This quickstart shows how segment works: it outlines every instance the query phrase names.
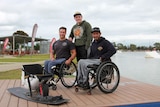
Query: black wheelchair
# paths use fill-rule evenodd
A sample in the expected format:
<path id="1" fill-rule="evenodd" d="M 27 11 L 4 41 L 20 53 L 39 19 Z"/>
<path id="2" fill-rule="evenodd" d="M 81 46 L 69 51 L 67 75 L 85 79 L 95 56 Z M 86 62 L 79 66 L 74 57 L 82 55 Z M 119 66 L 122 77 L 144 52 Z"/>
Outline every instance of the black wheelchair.
<path id="1" fill-rule="evenodd" d="M 69 101 L 69 99 L 65 99 L 61 96 L 63 95 L 55 96 L 50 96 L 49 93 L 49 87 L 53 85 L 53 83 L 51 82 L 53 78 L 53 75 L 44 75 L 43 68 L 40 64 L 30 64 L 26 65 L 23 65 L 22 72 L 21 80 L 22 84 L 23 87 L 16 87 L 8 89 L 9 92 L 18 97 L 25 99 L 29 101 L 38 102 L 36 103 L 50 104 L 57 105 L 65 103 Z M 63 83 L 63 84 L 68 85 L 64 78 L 64 72 L 65 66 L 66 65 L 62 64 L 60 70 L 61 77 L 60 78 L 64 80 Z M 70 87 L 70 84 L 69 85 Z"/>
<path id="2" fill-rule="evenodd" d="M 26 87 L 28 87 L 30 91 L 30 95 L 32 96 L 32 90 L 34 86 L 34 90 L 35 90 L 39 93 L 44 96 L 48 96 L 49 88 L 50 87 L 52 86 L 52 89 L 55 90 L 57 89 L 56 83 L 60 80 L 63 85 L 68 88 L 72 87 L 76 83 L 77 77 L 77 73 L 78 73 L 76 65 L 72 61 L 70 65 L 66 65 L 64 61 L 62 64 L 57 64 L 57 65 L 52 67 L 53 72 L 54 70 L 54 75 L 50 74 L 44 74 L 44 67 L 43 67 L 39 64 L 37 64 L 23 65 L 22 72 L 24 76 L 20 78 L 27 80 L 27 84 Z M 38 84 L 37 81 L 37 79 L 38 80 Z M 37 84 L 39 85 L 38 87 Z M 35 88 L 36 86 L 36 90 Z M 25 78 L 27 79 L 24 79 Z"/>
<path id="3" fill-rule="evenodd" d="M 90 65 L 86 66 L 89 68 L 88 76 L 89 86 L 90 88 L 88 90 L 88 94 L 91 94 L 91 90 L 95 88 L 97 85 L 98 87 L 102 92 L 106 93 L 110 93 L 114 92 L 117 88 L 119 84 L 120 78 L 120 73 L 118 68 L 115 63 L 114 63 L 110 61 L 106 61 L 99 64 L 100 65 L 92 64 L 94 65 Z M 79 88 L 78 89 L 76 86 L 75 91 L 78 92 Z"/>
<path id="4" fill-rule="evenodd" d="M 57 64 L 57 65 L 52 67 L 52 72 L 54 72 L 54 74 L 51 80 L 53 80 L 56 84 L 60 79 L 61 81 L 61 82 L 65 87 L 70 88 L 74 86 L 76 82 L 77 78 L 77 74 L 78 72 L 76 64 L 73 62 L 70 63 L 70 65 L 66 65 L 64 61 L 62 64 Z M 55 90 L 57 89 L 56 85 L 54 85 L 53 84 L 52 89 Z"/>

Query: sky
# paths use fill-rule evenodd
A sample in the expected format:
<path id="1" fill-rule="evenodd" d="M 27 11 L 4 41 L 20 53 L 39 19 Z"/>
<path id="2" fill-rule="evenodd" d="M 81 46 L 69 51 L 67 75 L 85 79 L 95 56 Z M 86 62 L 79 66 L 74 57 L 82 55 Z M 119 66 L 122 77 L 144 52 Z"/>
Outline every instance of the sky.
<path id="1" fill-rule="evenodd" d="M 135 44 L 139 46 L 143 46 L 144 45 L 148 46 L 152 45 L 156 42 L 160 42 L 160 0 L 0 0 L 0 37 L 10 36 L 18 30 L 22 30 L 31 36 L 32 35 L 32 31 L 34 24 L 38 24 L 38 28 L 37 32 L 36 37 L 41 38 L 52 39 L 54 36 L 57 40 L 59 37 L 58 31 L 59 27 L 63 26 L 67 27 L 67 33 L 66 37 L 68 38 L 72 26 L 76 23 L 74 19 L 73 14 L 78 11 L 82 13 L 83 19 L 89 22 L 92 27 L 99 27 L 101 30 L 102 36 L 112 42 L 121 43 L 128 45 L 129 44 Z"/>

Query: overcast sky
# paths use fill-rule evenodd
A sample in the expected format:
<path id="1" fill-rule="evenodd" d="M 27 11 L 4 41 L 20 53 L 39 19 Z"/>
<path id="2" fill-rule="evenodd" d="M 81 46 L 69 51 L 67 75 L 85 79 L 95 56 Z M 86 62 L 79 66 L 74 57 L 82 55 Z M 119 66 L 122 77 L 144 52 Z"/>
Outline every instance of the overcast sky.
<path id="1" fill-rule="evenodd" d="M 112 42 L 128 44 L 126 43 L 132 43 L 140 45 L 152 45 L 156 42 L 160 42 L 160 0 L 0 0 L 0 37 L 7 36 L 11 35 L 18 30 L 22 30 L 27 33 L 31 36 L 33 26 L 36 22 L 38 24 L 38 28 L 36 37 L 38 37 L 50 39 L 54 37 L 58 39 L 59 35 L 58 34 L 58 29 L 61 25 L 67 27 L 67 38 L 70 33 L 70 31 L 75 22 L 73 15 L 76 11 L 80 11 L 83 15 L 83 19 L 89 22 L 93 27 L 97 26 L 100 27 L 103 36 Z"/>

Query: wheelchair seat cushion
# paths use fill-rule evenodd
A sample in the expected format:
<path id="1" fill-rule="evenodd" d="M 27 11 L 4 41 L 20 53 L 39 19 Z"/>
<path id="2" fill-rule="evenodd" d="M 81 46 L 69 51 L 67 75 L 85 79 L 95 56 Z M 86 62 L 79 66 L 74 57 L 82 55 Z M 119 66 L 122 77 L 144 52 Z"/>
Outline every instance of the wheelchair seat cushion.
<path id="1" fill-rule="evenodd" d="M 37 75 L 37 76 L 39 80 L 39 81 L 46 80 L 47 80 L 53 76 L 51 75 L 47 74 L 49 75 Z"/>
<path id="2" fill-rule="evenodd" d="M 96 70 L 97 69 L 99 65 L 97 64 L 91 64 L 86 67 L 89 68 Z"/>

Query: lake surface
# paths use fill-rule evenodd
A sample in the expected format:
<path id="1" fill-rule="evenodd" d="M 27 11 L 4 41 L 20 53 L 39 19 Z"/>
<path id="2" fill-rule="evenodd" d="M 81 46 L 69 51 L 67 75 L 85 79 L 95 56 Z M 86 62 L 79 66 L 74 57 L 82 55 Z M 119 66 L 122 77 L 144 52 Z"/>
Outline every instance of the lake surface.
<path id="1" fill-rule="evenodd" d="M 120 71 L 121 76 L 136 80 L 143 82 L 152 84 L 160 86 L 160 59 L 152 58 L 145 58 L 145 52 L 120 52 L 122 53 L 117 52 L 112 58 L 112 60 L 118 67 Z"/>

